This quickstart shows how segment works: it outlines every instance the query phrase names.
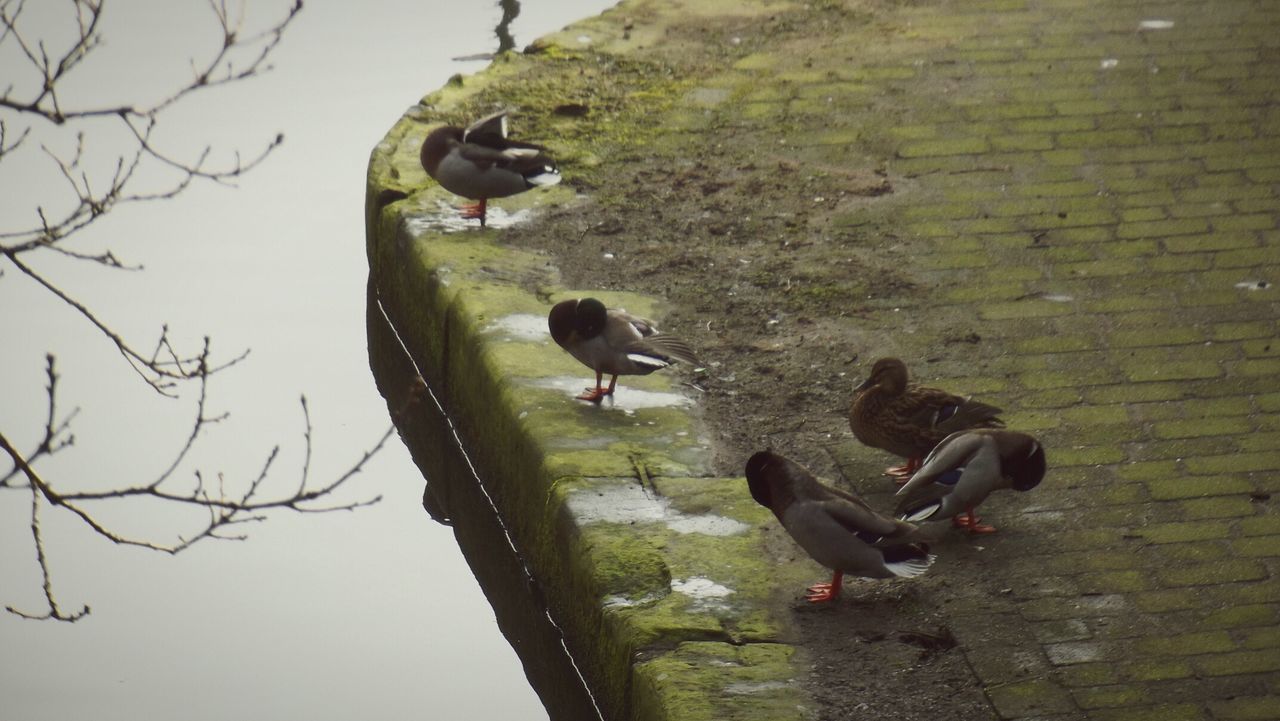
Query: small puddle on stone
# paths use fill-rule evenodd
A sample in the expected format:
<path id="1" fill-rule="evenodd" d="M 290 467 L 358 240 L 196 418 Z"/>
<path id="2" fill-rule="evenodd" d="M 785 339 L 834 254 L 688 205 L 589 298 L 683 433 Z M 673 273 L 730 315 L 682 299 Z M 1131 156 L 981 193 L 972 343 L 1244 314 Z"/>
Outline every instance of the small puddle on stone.
<path id="1" fill-rule="evenodd" d="M 737 535 L 749 529 L 749 525 L 733 519 L 713 514 L 689 515 L 672 508 L 669 498 L 653 495 L 635 482 L 575 490 L 568 495 L 567 503 L 578 522 L 585 524 L 604 522 L 625 524 L 636 523 L 664 523 L 670 530 L 683 534 L 696 533 L 713 536 Z"/>
<path id="2" fill-rule="evenodd" d="M 654 594 L 648 594 L 637 599 L 631 599 L 621 596 L 616 595 L 606 596 L 603 600 L 604 607 L 609 608 L 628 608 L 646 605 L 661 600 L 662 597 Z"/>
<path id="3" fill-rule="evenodd" d="M 428 208 L 424 208 L 422 214 L 406 217 L 405 224 L 411 235 L 415 238 L 429 232 L 457 233 L 480 228 L 479 220 L 463 218 L 459 209 L 443 201 L 436 201 L 437 211 L 433 212 Z M 529 220 L 533 214 L 530 209 L 523 209 L 509 213 L 497 207 L 490 206 L 487 210 L 485 227 L 493 229 L 504 229 Z"/>
<path id="4" fill-rule="evenodd" d="M 672 578 L 671 589 L 693 599 L 695 607 L 703 609 L 723 609 L 729 607 L 724 599 L 736 591 L 719 584 L 706 577 L 695 576 L 685 579 Z"/>
<path id="5" fill-rule="evenodd" d="M 627 376 L 621 376 L 613 396 L 605 398 L 599 405 L 602 410 L 619 410 L 625 412 L 648 408 L 686 407 L 693 405 L 693 399 L 680 393 L 649 391 L 625 387 Z M 594 379 L 584 376 L 563 376 L 539 379 L 533 383 L 536 387 L 560 390 L 571 396 L 579 395 Z M 589 404 L 583 400 L 584 406 Z"/>
<path id="6" fill-rule="evenodd" d="M 550 337 L 546 317 L 540 315 L 520 313 L 503 316 L 484 328 L 484 333 L 492 333 L 500 336 L 507 340 L 522 341 L 542 341 Z"/>
<path id="7" fill-rule="evenodd" d="M 766 681 L 762 682 L 746 682 L 732 683 L 725 687 L 725 692 L 729 694 L 740 695 L 750 695 L 780 689 L 787 688 L 789 684 L 781 681 Z"/>

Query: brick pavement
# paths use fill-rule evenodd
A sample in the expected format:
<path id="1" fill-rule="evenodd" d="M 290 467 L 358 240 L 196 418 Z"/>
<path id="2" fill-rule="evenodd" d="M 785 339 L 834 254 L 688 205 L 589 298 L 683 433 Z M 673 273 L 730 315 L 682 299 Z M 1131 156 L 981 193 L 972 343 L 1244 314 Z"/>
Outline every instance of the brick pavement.
<path id="1" fill-rule="evenodd" d="M 912 3 L 706 4 L 706 8 L 641 1 L 572 28 L 544 45 L 575 49 L 589 32 L 590 51 L 549 52 L 550 63 L 564 62 L 566 87 L 592 83 L 609 53 L 661 57 L 675 65 L 676 100 L 656 80 L 627 96 L 629 111 L 646 119 L 633 136 L 612 135 L 606 122 L 566 162 L 590 160 L 705 146 L 712 131 L 745 148 L 780 148 L 801 168 L 876 168 L 892 183 L 893 192 L 876 197 L 814 200 L 830 237 L 875 239 L 852 251 L 903 268 L 917 288 L 866 299 L 853 322 L 908 359 L 938 359 L 918 366 L 930 383 L 979 395 L 1006 408 L 1009 426 L 1036 432 L 1049 448 L 1050 476 L 1028 496 L 991 499 L 987 510 L 1003 533 L 955 548 L 934 575 L 956 580 L 977 569 L 982 583 L 948 585 L 947 613 L 962 650 L 998 716 L 1007 719 L 1280 719 L 1280 516 L 1274 494 L 1280 491 L 1280 290 L 1280 3 L 1269 1 L 922 0 Z M 831 452 L 850 484 L 861 487 L 887 459 L 850 441 L 836 441 Z M 748 15 L 710 23 L 700 42 L 689 42 L 698 12 Z M 938 351 L 972 337 L 970 353 Z"/>
<path id="2" fill-rule="evenodd" d="M 897 339 L 904 357 L 925 357 L 957 324 L 980 335 L 977 369 L 947 362 L 930 367 L 937 384 L 976 393 L 1009 409 L 1009 425 L 1038 432 L 1050 450 L 1050 480 L 1033 494 L 996 505 L 1007 537 L 990 543 L 982 567 L 984 585 L 1007 594 L 973 592 L 949 605 L 955 632 L 1001 718 L 1182 719 L 1280 719 L 1280 520 L 1273 495 L 1280 490 L 1280 305 L 1274 284 L 1280 277 L 1280 3 L 998 1 L 914 4 L 879 16 L 873 30 L 846 29 L 829 47 L 858 47 L 855 64 L 842 54 L 766 52 L 738 63 L 760 80 L 795 76 L 795 88 L 778 112 L 803 118 L 811 98 L 830 98 L 844 125 L 858 130 L 856 144 L 822 144 L 827 163 L 858 162 L 870 148 L 905 190 L 887 203 L 915 277 L 936 290 L 926 302 L 889 296 L 868 320 L 886 330 L 908 316 L 922 320 L 916 334 Z M 854 485 L 874 468 L 865 454 L 843 444 L 835 452 Z M 856 208 L 832 223 L 857 224 L 869 211 Z"/>

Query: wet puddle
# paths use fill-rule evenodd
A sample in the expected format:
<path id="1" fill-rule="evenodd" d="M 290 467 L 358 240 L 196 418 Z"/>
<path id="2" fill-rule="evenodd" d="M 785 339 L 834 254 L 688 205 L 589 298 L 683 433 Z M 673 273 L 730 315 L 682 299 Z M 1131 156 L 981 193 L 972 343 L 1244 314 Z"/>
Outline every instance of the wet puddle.
<path id="1" fill-rule="evenodd" d="M 405 227 L 414 238 L 426 233 L 454 233 L 482 229 L 478 220 L 464 218 L 458 208 L 443 201 L 436 201 L 435 208 L 425 207 L 421 213 L 406 218 Z M 491 205 L 487 210 L 486 229 L 502 229 L 526 222 L 532 218 L 533 212 L 527 208 L 509 212 Z"/>
<path id="2" fill-rule="evenodd" d="M 714 536 L 730 536 L 746 532 L 751 526 L 733 519 L 713 514 L 686 514 L 671 507 L 671 499 L 656 495 L 637 483 L 629 482 L 581 489 L 568 494 L 567 504 L 579 523 L 586 524 L 605 522 L 622 524 L 641 523 L 663 523 L 671 530 L 682 534 L 695 533 Z"/>
<path id="3" fill-rule="evenodd" d="M 528 342 L 545 341 L 550 340 L 547 317 L 543 315 L 527 314 L 511 314 L 498 319 L 483 329 L 483 333 L 495 335 L 503 340 Z"/>
<path id="4" fill-rule="evenodd" d="M 629 414 L 637 410 L 649 408 L 667 408 L 692 406 L 695 399 L 680 393 L 642 390 L 624 386 L 627 376 L 622 376 L 613 395 L 602 400 L 598 405 L 603 410 L 617 410 Z M 593 378 L 584 376 L 560 376 L 535 380 L 532 384 L 536 387 L 561 391 L 570 396 L 581 394 L 587 386 L 593 382 Z M 582 401 L 583 405 L 596 405 L 586 401 Z"/>

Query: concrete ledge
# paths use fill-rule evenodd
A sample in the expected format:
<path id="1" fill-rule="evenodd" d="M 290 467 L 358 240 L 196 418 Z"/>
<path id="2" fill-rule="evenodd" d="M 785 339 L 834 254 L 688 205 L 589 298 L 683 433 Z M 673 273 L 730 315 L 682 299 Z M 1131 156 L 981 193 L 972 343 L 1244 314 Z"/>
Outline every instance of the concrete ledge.
<path id="1" fill-rule="evenodd" d="M 742 478 L 710 478 L 710 451 L 697 417 L 696 400 L 673 373 L 626 380 L 613 403 L 597 407 L 574 400 L 590 373 L 550 341 L 544 317 L 554 301 L 589 294 L 660 321 L 662 303 L 639 295 L 560 288 L 557 271 L 540 256 L 503 245 L 501 230 L 452 229 L 442 201 L 454 200 L 429 181 L 416 159 L 422 138 L 443 118 L 459 122 L 477 95 L 498 85 L 517 84 L 541 64 L 562 62 L 564 55 L 545 43 L 542 54 L 501 57 L 488 71 L 429 96 L 395 125 L 371 157 L 366 208 L 371 288 L 414 361 L 449 412 L 506 527 L 540 583 L 550 609 L 607 719 L 786 719 L 806 716 L 793 648 L 785 644 L 769 600 L 779 576 L 763 552 L 760 529 L 773 519 L 749 498 Z M 509 212 L 574 201 L 567 187 L 497 203 Z M 621 16 L 590 20 L 591 32 L 624 41 Z"/>

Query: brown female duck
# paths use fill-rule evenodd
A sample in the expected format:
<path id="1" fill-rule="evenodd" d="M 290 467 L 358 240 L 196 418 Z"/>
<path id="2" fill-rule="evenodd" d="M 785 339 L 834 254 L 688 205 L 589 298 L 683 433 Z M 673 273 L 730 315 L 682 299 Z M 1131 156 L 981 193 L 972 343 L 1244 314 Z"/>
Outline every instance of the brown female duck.
<path id="1" fill-rule="evenodd" d="M 863 443 L 908 459 L 906 465 L 887 469 L 886 473 L 903 482 L 920 467 L 921 459 L 952 432 L 976 428 L 1001 428 L 1005 425 L 998 416 L 1002 409 L 938 389 L 910 384 L 905 364 L 897 358 L 881 358 L 875 362 L 868 378 L 857 388 L 850 412 L 849 421 L 853 434 Z"/>
<path id="2" fill-rule="evenodd" d="M 814 584 L 806 592 L 807 600 L 814 603 L 838 599 L 844 574 L 870 578 L 914 577 L 925 572 L 935 559 L 920 540 L 925 540 L 915 525 L 874 512 L 860 497 L 822 484 L 806 469 L 786 458 L 770 451 L 759 451 L 746 464 L 745 473 L 752 497 L 761 505 L 769 508 L 796 542 L 817 562 L 833 570 L 832 582 Z"/>

